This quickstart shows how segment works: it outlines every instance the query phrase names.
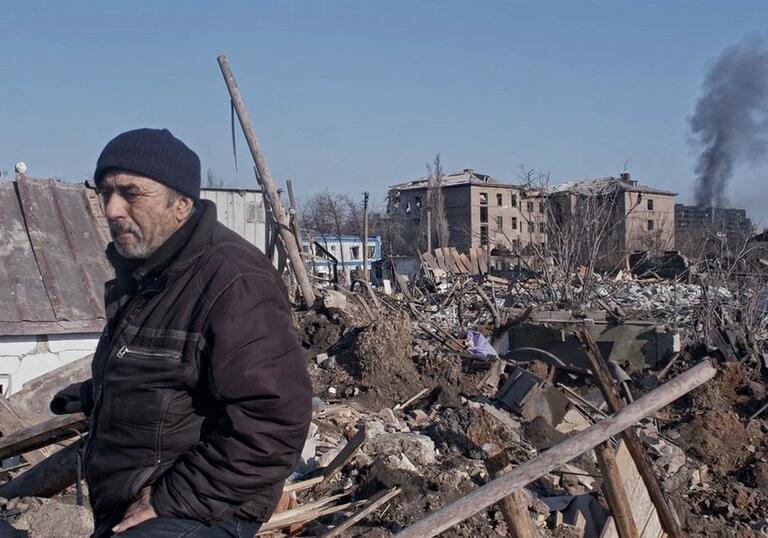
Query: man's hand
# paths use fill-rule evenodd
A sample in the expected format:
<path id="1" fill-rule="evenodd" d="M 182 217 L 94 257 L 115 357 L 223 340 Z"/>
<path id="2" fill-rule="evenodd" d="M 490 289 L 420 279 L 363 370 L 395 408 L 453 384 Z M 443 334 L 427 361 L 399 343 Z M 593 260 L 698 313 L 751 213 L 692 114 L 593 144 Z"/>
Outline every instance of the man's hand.
<path id="1" fill-rule="evenodd" d="M 151 490 L 151 486 L 146 486 L 141 490 L 137 499 L 127 509 L 122 521 L 111 529 L 115 534 L 120 533 L 140 524 L 147 520 L 158 517 L 150 502 Z"/>

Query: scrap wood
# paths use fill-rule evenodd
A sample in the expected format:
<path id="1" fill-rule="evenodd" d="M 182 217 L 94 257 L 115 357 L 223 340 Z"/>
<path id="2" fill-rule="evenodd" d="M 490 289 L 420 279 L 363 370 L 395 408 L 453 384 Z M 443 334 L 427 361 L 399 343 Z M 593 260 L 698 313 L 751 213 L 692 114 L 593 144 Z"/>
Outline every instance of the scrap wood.
<path id="1" fill-rule="evenodd" d="M 8 436 L 29 426 L 15 411 L 12 406 L 4 397 L 0 397 L 0 430 L 4 437 L 0 440 L 4 440 Z M 41 450 L 33 450 L 25 455 L 25 459 L 32 464 L 38 463 L 50 455 L 49 451 Z"/>
<path id="2" fill-rule="evenodd" d="M 429 538 L 435 536 L 494 504 L 508 495 L 596 446 L 681 397 L 714 377 L 717 371 L 711 360 L 706 359 L 693 367 L 597 424 L 574 435 L 521 465 L 499 478 L 495 479 L 431 514 L 397 534 L 398 538 Z"/>
<path id="3" fill-rule="evenodd" d="M 500 504 L 501 510 L 511 534 L 516 538 L 536 538 L 538 533 L 531 519 L 523 490 L 519 489 L 514 491 L 502 499 Z M 510 471 L 512 466 L 506 453 L 499 446 L 493 445 L 484 463 L 491 479 L 499 478 Z"/>
<path id="4" fill-rule="evenodd" d="M 643 482 L 638 470 L 634 463 L 623 440 L 615 450 L 615 460 L 624 488 L 628 493 L 632 516 L 637 528 L 641 530 L 640 538 L 661 538 L 666 536 L 661 527 L 658 515 Z M 616 523 L 613 517 L 609 517 L 601 534 L 601 538 L 619 538 L 623 535 L 618 533 Z"/>
<path id="5" fill-rule="evenodd" d="M 647 488 L 657 510 L 664 529 L 672 538 L 680 538 L 684 536 L 678 517 L 671 503 L 662 489 L 658 479 L 654 472 L 648 455 L 634 426 L 621 433 Z M 597 383 L 611 412 L 616 413 L 621 411 L 624 406 L 617 387 L 610 373 L 606 362 L 590 333 L 584 329 L 579 329 L 576 334 L 581 341 Z"/>
<path id="6" fill-rule="evenodd" d="M 506 367 L 506 363 L 503 359 L 497 358 L 493 362 L 481 381 L 477 384 L 476 388 L 481 392 L 490 391 L 496 391 L 502 375 Z"/>
<path id="7" fill-rule="evenodd" d="M 398 410 L 407 408 L 407 407 L 427 393 L 431 389 L 428 387 L 423 389 L 416 394 L 412 397 L 402 403 L 396 404 L 393 408 L 393 410 Z"/>
<path id="8" fill-rule="evenodd" d="M 606 441 L 595 447 L 595 453 L 603 478 L 603 490 L 608 504 L 611 510 L 619 538 L 640 538 L 639 532 L 631 510 L 630 501 L 620 473 L 613 447 L 610 441 Z"/>
<path id="9" fill-rule="evenodd" d="M 78 434 L 87 430 L 88 420 L 84 415 L 79 413 L 70 415 L 62 415 L 29 428 L 15 432 L 0 438 L 0 459 L 27 452 L 41 448 L 62 440 L 77 436 Z"/>
<path id="10" fill-rule="evenodd" d="M 358 506 L 367 501 L 350 502 L 329 506 L 335 501 L 341 498 L 349 496 L 352 492 L 347 492 L 326 497 L 314 502 L 299 506 L 295 508 L 274 514 L 259 530 L 257 536 L 283 528 L 289 527 L 298 524 L 304 524 L 323 516 L 347 509 L 354 506 Z"/>
<path id="11" fill-rule="evenodd" d="M 388 490 L 384 490 L 371 499 L 369 505 L 363 508 L 327 533 L 322 535 L 322 538 L 334 538 L 342 536 L 342 533 L 369 515 L 401 493 L 401 488 L 397 487 Z"/>
<path id="12" fill-rule="evenodd" d="M 363 425 L 347 443 L 339 453 L 329 464 L 329 465 L 321 470 L 323 478 L 319 485 L 320 490 L 326 488 L 332 478 L 348 463 L 352 460 L 356 453 L 367 439 L 367 430 Z"/>

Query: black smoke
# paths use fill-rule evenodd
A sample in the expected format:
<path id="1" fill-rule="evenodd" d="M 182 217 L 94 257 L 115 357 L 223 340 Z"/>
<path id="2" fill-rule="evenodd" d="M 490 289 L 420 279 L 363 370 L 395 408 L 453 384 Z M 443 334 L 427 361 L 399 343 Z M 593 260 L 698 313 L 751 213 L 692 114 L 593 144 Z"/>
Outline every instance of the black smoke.
<path id="1" fill-rule="evenodd" d="M 738 45 L 727 47 L 713 63 L 703 84 L 703 92 L 689 121 L 694 143 L 700 151 L 696 167 L 696 204 L 704 206 L 722 206 L 725 202 L 727 185 L 733 175 L 735 166 L 743 161 L 756 163 L 765 156 L 768 145 L 766 138 L 768 130 L 768 55 L 761 40 L 756 37 L 747 37 Z"/>

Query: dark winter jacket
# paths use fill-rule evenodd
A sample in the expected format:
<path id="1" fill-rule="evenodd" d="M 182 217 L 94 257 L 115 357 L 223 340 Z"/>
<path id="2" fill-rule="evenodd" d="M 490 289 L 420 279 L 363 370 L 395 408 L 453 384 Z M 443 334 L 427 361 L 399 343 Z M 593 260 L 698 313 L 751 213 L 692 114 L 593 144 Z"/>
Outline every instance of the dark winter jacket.
<path id="1" fill-rule="evenodd" d="M 259 521 L 267 521 L 281 495 L 283 482 L 298 459 L 311 417 L 311 387 L 281 279 L 265 254 L 216 221 L 216 206 L 204 200 L 193 218 L 147 261 L 135 267 L 116 254 L 111 244 L 108 253 L 119 277 L 107 283 L 105 299 L 108 321 L 93 359 L 92 378 L 79 388 L 82 409 L 91 416 L 91 425 L 83 456 L 85 472 L 96 519 L 123 509 L 145 485 L 152 485 L 151 502 L 159 516 L 194 519 L 205 522 L 236 516 Z M 51 403 L 55 413 L 74 410 L 65 393 Z"/>

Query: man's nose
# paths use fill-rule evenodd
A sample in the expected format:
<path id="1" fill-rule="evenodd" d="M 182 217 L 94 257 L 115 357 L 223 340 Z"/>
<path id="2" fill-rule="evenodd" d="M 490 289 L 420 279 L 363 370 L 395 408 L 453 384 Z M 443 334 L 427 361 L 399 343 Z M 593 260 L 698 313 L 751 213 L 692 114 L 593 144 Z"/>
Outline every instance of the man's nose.
<path id="1" fill-rule="evenodd" d="M 108 220 L 116 220 L 127 216 L 127 203 L 122 197 L 113 194 L 104 199 L 104 205 L 105 215 Z"/>

